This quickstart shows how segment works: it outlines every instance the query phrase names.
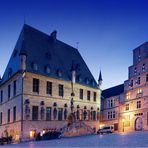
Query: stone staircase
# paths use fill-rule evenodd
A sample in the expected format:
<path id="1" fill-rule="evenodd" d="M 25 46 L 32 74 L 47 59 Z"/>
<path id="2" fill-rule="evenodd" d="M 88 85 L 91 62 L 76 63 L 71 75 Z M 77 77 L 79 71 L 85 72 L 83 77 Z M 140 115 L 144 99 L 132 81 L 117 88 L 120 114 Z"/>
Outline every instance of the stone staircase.
<path id="1" fill-rule="evenodd" d="M 61 136 L 64 137 L 69 137 L 76 136 L 87 135 L 94 134 L 94 130 L 89 126 L 82 121 L 77 121 L 68 126 L 66 125 L 62 128 L 61 132 L 62 132 Z"/>

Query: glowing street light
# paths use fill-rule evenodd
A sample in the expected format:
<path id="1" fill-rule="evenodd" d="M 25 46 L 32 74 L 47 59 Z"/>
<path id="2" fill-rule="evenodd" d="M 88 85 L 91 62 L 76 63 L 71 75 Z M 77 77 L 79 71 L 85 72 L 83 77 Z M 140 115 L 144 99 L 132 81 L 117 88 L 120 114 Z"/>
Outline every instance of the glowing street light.
<path id="1" fill-rule="evenodd" d="M 125 119 L 122 119 L 123 127 L 123 133 L 124 131 L 124 125 Z"/>

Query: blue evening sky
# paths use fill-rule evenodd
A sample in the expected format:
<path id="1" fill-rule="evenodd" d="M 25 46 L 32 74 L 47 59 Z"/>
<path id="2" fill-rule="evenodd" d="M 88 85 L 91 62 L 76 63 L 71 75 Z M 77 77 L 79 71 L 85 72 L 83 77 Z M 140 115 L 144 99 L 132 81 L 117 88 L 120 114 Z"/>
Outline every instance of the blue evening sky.
<path id="1" fill-rule="evenodd" d="M 63 41 L 75 47 L 76 47 L 76 42 L 79 42 L 78 49 L 81 54 L 86 62 L 89 68 L 97 81 L 100 69 L 102 70 L 103 82 L 103 88 L 106 88 L 123 83 L 128 77 L 128 66 L 132 65 L 132 50 L 144 42 L 148 40 L 148 0 L 0 0 L 0 73 L 2 76 L 5 69 L 13 49 L 17 40 L 25 19 L 26 23 L 35 27 L 44 32 L 50 34 L 55 28 L 58 32 L 58 39 Z"/>

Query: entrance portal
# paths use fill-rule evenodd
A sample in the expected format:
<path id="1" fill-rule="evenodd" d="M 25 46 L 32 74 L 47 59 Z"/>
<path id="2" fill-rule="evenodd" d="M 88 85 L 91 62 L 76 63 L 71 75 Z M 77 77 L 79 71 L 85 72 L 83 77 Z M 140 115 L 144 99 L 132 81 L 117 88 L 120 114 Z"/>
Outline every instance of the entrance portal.
<path id="1" fill-rule="evenodd" d="M 135 123 L 135 130 L 137 131 L 142 130 L 142 119 L 143 118 L 140 117 L 136 118 Z"/>

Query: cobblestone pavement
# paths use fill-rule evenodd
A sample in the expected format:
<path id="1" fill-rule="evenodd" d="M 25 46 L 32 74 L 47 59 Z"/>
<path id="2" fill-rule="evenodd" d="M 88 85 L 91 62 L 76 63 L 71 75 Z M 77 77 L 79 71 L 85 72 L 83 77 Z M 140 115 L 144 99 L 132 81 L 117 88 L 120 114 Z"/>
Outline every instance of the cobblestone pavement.
<path id="1" fill-rule="evenodd" d="M 62 147 L 66 148 L 75 147 L 79 148 L 82 147 L 94 147 L 112 147 L 116 148 L 127 147 L 135 147 L 133 148 L 140 147 L 146 147 L 148 148 L 148 132 L 133 132 L 133 133 L 115 134 L 94 135 L 84 136 L 79 137 L 65 138 L 53 140 L 36 142 L 25 142 L 20 144 L 16 144 L 1 146 L 4 148 L 8 147 L 17 148 L 24 147 L 33 148 L 52 147 L 57 147 L 55 148 Z"/>

